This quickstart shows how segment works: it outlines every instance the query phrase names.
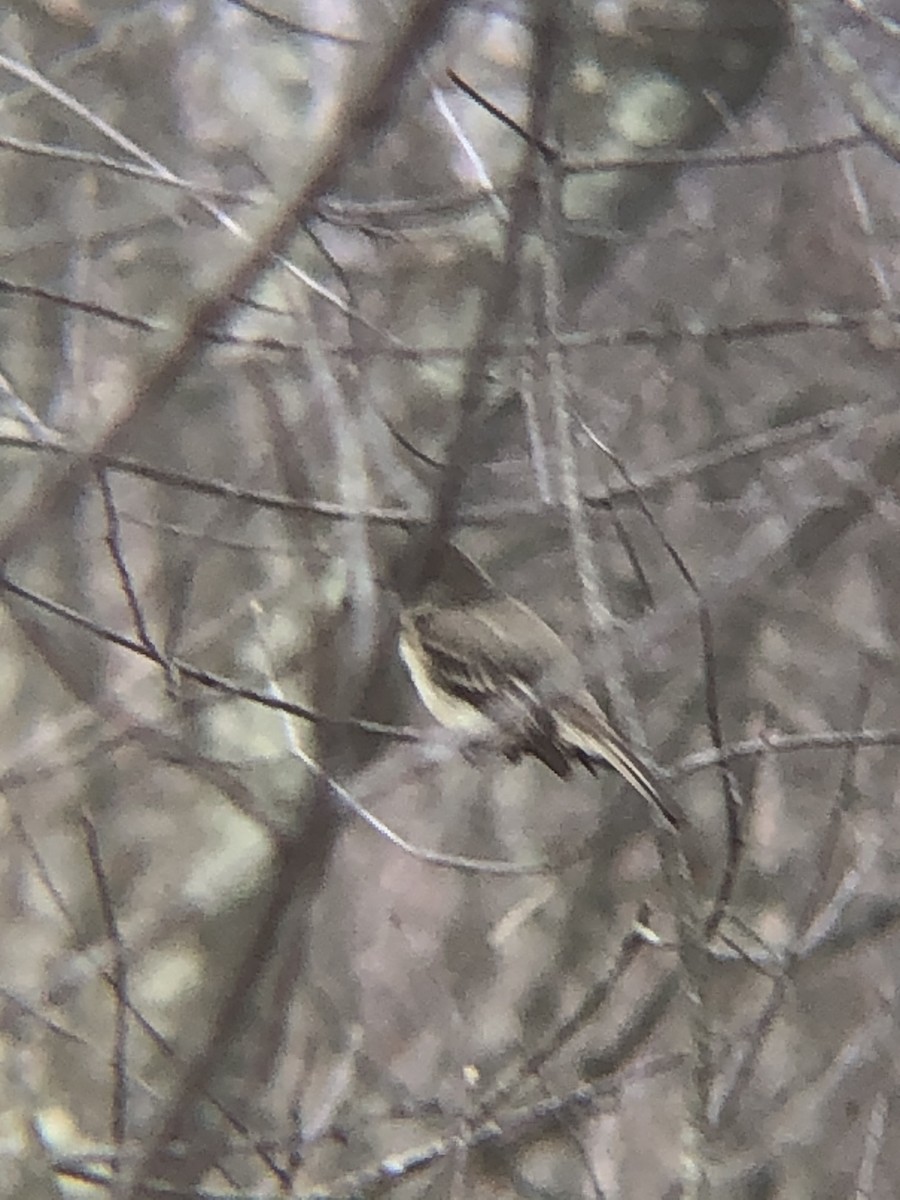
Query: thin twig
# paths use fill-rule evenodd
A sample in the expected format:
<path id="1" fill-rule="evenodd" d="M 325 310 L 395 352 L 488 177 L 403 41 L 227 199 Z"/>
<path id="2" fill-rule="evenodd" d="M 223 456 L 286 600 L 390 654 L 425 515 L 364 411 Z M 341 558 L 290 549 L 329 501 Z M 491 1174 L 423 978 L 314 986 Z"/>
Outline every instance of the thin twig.
<path id="1" fill-rule="evenodd" d="M 200 683 L 224 694 L 252 701 L 268 708 L 285 712 L 303 719 L 338 728 L 349 728 L 403 742 L 420 742 L 424 740 L 419 732 L 413 729 L 354 718 L 342 718 L 332 717 L 294 702 L 279 700 L 257 689 L 237 684 L 223 677 L 201 669 L 179 658 L 172 658 L 172 667 L 181 677 Z M 0 572 L 0 588 L 29 602 L 42 610 L 89 631 L 106 641 L 156 662 L 157 658 L 143 643 L 109 629 L 68 607 L 41 595 L 15 582 Z"/>
<path id="2" fill-rule="evenodd" d="M 177 189 L 208 200 L 240 204 L 256 204 L 259 200 L 251 195 L 197 183 L 172 175 L 163 175 L 155 168 L 142 166 L 106 155 L 74 149 L 61 145 L 54 145 L 3 135 L 0 139 L 0 148 L 31 156 L 42 157 L 107 171 L 161 186 Z"/>
<path id="3" fill-rule="evenodd" d="M 538 150 L 547 161 L 559 160 L 559 151 L 552 147 L 538 135 L 530 132 L 503 110 L 491 102 L 480 92 L 461 78 L 454 70 L 448 69 L 447 74 L 449 78 L 461 91 L 502 124 L 517 134 L 524 142 Z"/>
<path id="4" fill-rule="evenodd" d="M 97 478 L 103 502 L 107 529 L 105 541 L 116 570 L 139 639 L 150 657 L 158 662 L 164 669 L 170 690 L 175 692 L 176 682 L 171 663 L 163 656 L 151 636 L 124 553 L 119 518 L 107 472 L 102 468 L 97 471 Z"/>
<path id="5" fill-rule="evenodd" d="M 727 762 L 741 759 L 762 757 L 771 754 L 791 753 L 814 749 L 845 749 L 849 747 L 868 748 L 878 746 L 900 746 L 900 728 L 862 730 L 830 730 L 817 733 L 789 734 L 770 730 L 760 737 L 729 743 L 720 749 L 700 751 L 685 757 L 672 772 L 672 778 L 683 778 L 704 770 L 720 767 Z"/>
<path id="6" fill-rule="evenodd" d="M 512 863 L 496 860 L 488 860 L 448 854 L 417 846 L 399 835 L 325 771 L 301 746 L 286 708 L 281 708 L 283 734 L 291 756 L 301 762 L 344 808 L 351 812 L 391 844 L 413 858 L 431 865 L 458 870 L 469 873 L 509 876 L 520 875 L 544 874 L 554 869 L 548 862 Z M 284 694 L 274 675 L 265 645 L 259 620 L 259 609 L 255 608 L 259 646 L 266 659 L 269 695 L 284 704 Z M 402 781 L 394 780 L 395 786 Z"/>
<path id="7" fill-rule="evenodd" d="M 128 971 L 127 956 L 120 930 L 105 868 L 103 862 L 98 834 L 92 818 L 83 810 L 81 818 L 90 865 L 99 900 L 108 942 L 112 948 L 113 965 L 111 978 L 115 1007 L 112 1062 L 113 1080 L 111 1103 L 111 1140 L 118 1153 L 113 1162 L 114 1173 L 118 1172 L 118 1155 L 128 1141 Z"/>

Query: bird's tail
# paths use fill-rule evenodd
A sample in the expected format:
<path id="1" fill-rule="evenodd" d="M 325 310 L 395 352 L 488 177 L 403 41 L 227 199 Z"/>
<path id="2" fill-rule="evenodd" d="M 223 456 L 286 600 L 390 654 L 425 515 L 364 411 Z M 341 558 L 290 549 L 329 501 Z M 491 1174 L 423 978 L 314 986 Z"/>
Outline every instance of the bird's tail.
<path id="1" fill-rule="evenodd" d="M 575 702 L 559 704 L 555 711 L 559 738 L 582 763 L 592 771 L 595 764 L 603 764 L 616 771 L 648 802 L 656 806 L 673 828 L 678 828 L 679 821 L 662 799 L 657 786 L 649 772 L 634 752 L 612 726 L 591 697 L 591 705 Z"/>

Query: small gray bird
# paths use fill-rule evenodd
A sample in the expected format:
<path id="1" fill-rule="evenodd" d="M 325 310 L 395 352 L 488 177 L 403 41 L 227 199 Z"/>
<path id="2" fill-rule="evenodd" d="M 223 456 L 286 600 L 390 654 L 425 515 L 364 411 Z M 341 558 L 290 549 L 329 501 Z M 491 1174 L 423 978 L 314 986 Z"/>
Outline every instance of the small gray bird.
<path id="1" fill-rule="evenodd" d="M 598 765 L 614 768 L 642 797 L 656 805 L 672 826 L 678 822 L 662 801 L 652 778 L 587 689 L 579 659 L 534 611 L 499 589 L 470 559 L 452 546 L 447 548 L 447 573 L 455 578 L 456 589 L 448 589 L 444 578 L 428 590 L 422 602 L 405 609 L 401 616 L 400 653 L 419 695 L 429 712 L 442 725 L 465 734 L 475 742 L 494 743 L 513 763 L 528 753 L 538 758 L 561 778 L 570 777 L 573 761 L 583 764 L 593 775 Z"/>

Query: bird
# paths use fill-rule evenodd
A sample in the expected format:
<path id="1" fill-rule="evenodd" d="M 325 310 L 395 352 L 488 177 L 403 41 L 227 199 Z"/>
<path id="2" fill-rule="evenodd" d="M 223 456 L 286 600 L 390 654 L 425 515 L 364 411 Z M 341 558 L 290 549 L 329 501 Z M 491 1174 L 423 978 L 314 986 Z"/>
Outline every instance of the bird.
<path id="1" fill-rule="evenodd" d="M 441 575 L 427 586 L 423 596 L 400 612 L 399 653 L 421 701 L 439 724 L 464 734 L 472 743 L 495 746 L 513 763 L 531 754 L 562 779 L 569 779 L 577 762 L 594 775 L 598 766 L 614 769 L 648 802 L 656 806 L 672 827 L 679 823 L 662 799 L 650 773 L 587 688 L 580 660 L 556 632 L 528 606 L 500 589 L 469 557 L 450 543 L 444 551 Z M 447 578 L 453 578 L 455 586 L 448 589 Z"/>

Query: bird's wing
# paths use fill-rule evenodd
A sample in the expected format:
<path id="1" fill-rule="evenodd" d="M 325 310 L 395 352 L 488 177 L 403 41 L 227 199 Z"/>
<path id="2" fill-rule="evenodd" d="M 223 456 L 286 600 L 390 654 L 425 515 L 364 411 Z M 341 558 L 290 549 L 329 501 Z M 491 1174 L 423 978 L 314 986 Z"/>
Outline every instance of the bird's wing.
<path id="1" fill-rule="evenodd" d="M 427 656 L 441 672 L 442 680 L 448 686 L 465 691 L 470 702 L 479 706 L 491 704 L 510 679 L 518 679 L 530 685 L 533 671 L 529 671 L 527 660 L 515 643 L 503 634 L 502 627 L 486 617 L 480 610 L 461 608 L 424 608 L 413 611 L 408 618 Z"/>
<path id="2" fill-rule="evenodd" d="M 426 608 L 412 612 L 407 618 L 420 642 L 434 682 L 490 718 L 506 738 L 505 752 L 514 758 L 524 753 L 534 753 L 559 775 L 565 777 L 570 773 L 570 764 L 556 740 L 556 726 L 551 712 L 531 684 L 537 673 L 527 654 L 523 654 L 519 645 L 505 636 L 504 626 L 483 610 Z"/>
<path id="3" fill-rule="evenodd" d="M 496 696 L 501 673 L 497 667 L 495 659 L 469 637 L 462 639 L 459 615 L 453 610 L 425 609 L 411 613 L 407 620 L 420 644 L 431 673 L 438 683 L 466 702 L 479 709 L 487 708 Z"/>

